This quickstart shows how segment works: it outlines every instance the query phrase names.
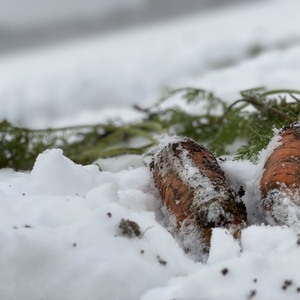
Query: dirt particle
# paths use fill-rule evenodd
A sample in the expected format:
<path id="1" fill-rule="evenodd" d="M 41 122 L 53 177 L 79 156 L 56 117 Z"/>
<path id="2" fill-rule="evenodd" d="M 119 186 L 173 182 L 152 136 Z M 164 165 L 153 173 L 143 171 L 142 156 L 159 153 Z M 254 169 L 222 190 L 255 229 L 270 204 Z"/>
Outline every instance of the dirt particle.
<path id="1" fill-rule="evenodd" d="M 110 219 L 112 217 L 112 213 L 111 212 L 107 212 L 107 215 Z"/>
<path id="2" fill-rule="evenodd" d="M 297 240 L 297 245 L 300 246 L 300 236 Z"/>
<path id="3" fill-rule="evenodd" d="M 248 299 L 252 299 L 253 298 L 257 295 L 257 291 L 255 290 L 251 290 L 249 294 Z"/>
<path id="4" fill-rule="evenodd" d="M 218 161 L 225 162 L 228 160 L 225 158 L 221 157 L 217 158 L 220 160 Z"/>
<path id="5" fill-rule="evenodd" d="M 77 247 L 77 243 L 75 241 L 72 245 L 72 247 Z"/>
<path id="6" fill-rule="evenodd" d="M 186 254 L 187 254 L 191 252 L 191 249 L 186 247 L 185 246 L 184 251 Z"/>
<path id="7" fill-rule="evenodd" d="M 17 226 L 13 226 L 13 229 L 17 230 L 19 228 Z"/>
<path id="8" fill-rule="evenodd" d="M 300 287 L 297 287 L 296 289 L 297 293 L 300 293 Z"/>
<path id="9" fill-rule="evenodd" d="M 240 198 L 241 198 L 245 195 L 245 191 L 243 186 L 240 186 L 240 187 L 237 193 Z"/>
<path id="10" fill-rule="evenodd" d="M 222 275 L 225 276 L 229 273 L 229 269 L 225 267 L 225 268 L 222 269 L 221 272 Z"/>
<path id="11" fill-rule="evenodd" d="M 144 249 L 140 250 L 140 254 L 142 255 L 146 252 L 143 250 Z"/>
<path id="12" fill-rule="evenodd" d="M 24 228 L 32 228 L 32 226 L 27 224 L 26 225 L 25 223 Z"/>
<path id="13" fill-rule="evenodd" d="M 129 220 L 121 219 L 119 226 L 119 228 L 121 231 L 121 235 L 126 237 L 128 238 L 132 238 L 141 237 L 141 230 L 139 225 L 135 222 L 131 220 Z"/>
<path id="14" fill-rule="evenodd" d="M 168 261 L 163 260 L 160 256 L 157 256 L 157 259 L 160 264 L 164 266 L 166 266 L 167 262 Z"/>
<path id="15" fill-rule="evenodd" d="M 287 288 L 291 286 L 293 284 L 292 280 L 285 280 L 281 288 L 283 289 L 281 290 L 287 290 Z"/>
<path id="16" fill-rule="evenodd" d="M 258 279 L 257 281 L 257 278 L 254 278 L 253 281 L 255 283 L 257 283 Z"/>
<path id="17" fill-rule="evenodd" d="M 151 172 L 154 168 L 154 161 L 152 160 L 149 165 L 150 170 Z"/>

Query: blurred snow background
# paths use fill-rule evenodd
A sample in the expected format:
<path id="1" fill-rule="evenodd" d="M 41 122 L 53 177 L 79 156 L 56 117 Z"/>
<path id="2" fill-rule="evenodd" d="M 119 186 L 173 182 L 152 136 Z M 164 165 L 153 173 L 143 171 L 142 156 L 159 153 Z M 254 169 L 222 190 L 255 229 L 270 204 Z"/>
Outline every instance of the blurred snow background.
<path id="1" fill-rule="evenodd" d="M 84 1 L 78 0 L 55 0 L 51 1 L 45 0 L 10 0 L 0 0 L 0 34 L 1 40 L 0 51 L 11 51 L 17 48 L 22 48 L 50 42 L 55 43 L 60 41 L 77 37 L 100 33 L 106 31 L 119 30 L 125 27 L 136 27 L 142 24 L 151 23 L 175 17 L 182 17 L 183 15 L 223 6 L 232 3 L 245 2 L 249 0 L 188 0 L 184 1 L 176 0 L 98 0 L 88 0 Z"/>
<path id="2" fill-rule="evenodd" d="M 34 1 L 10 1 L 6 2 L 2 1 L 5 9 L 1 10 L 4 36 L 9 31 L 7 39 L 1 38 L 3 50 L 0 60 L 0 101 L 1 107 L 0 118 L 5 118 L 16 124 L 34 127 L 42 127 L 100 122 L 113 118 L 131 119 L 137 115 L 131 108 L 132 104 L 149 105 L 158 99 L 163 88 L 167 86 L 176 87 L 188 84 L 196 78 L 196 85 L 205 87 L 202 78 L 211 71 L 230 67 L 270 49 L 287 48 L 296 44 L 299 38 L 296 1 L 281 2 L 277 1 L 250 2 L 246 1 L 185 1 L 183 6 L 182 1 L 112 1 L 105 4 L 90 2 L 52 2 L 40 1 L 35 8 Z M 274 27 L 284 15 L 284 19 L 275 31 Z M 216 84 L 208 88 L 215 90 L 220 87 Z M 239 85 L 235 82 L 235 90 L 240 89 Z M 119 14 L 123 11 L 123 21 Z M 117 25 L 108 25 L 109 21 Z M 5 47 L 5 39 L 8 43 Z"/>

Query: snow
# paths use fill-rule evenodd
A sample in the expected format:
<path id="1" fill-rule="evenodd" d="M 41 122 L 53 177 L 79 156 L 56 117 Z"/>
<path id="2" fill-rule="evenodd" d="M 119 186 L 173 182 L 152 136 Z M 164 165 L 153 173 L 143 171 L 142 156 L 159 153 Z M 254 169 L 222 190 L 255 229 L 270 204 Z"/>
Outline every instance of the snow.
<path id="1" fill-rule="evenodd" d="M 97 185 L 96 176 L 99 171 L 96 165 L 83 167 L 76 165 L 61 154 L 64 152 L 60 149 L 46 151 L 37 157 L 35 164 L 31 173 L 31 178 L 28 183 L 29 191 L 33 194 L 68 195 L 83 195 L 88 191 Z M 61 169 L 52 168 L 52 163 L 59 164 L 63 169 L 63 176 L 62 180 L 57 180 L 60 176 Z M 45 170 L 48 170 L 46 176 L 45 175 Z M 76 184 L 80 181 L 80 185 Z M 43 157 L 46 156 L 46 159 Z"/>
<path id="2" fill-rule="evenodd" d="M 194 85 L 214 91 L 219 96 L 231 102 L 237 98 L 239 90 L 264 85 L 268 88 L 293 87 L 299 85 L 298 72 L 300 64 L 299 45 L 300 37 L 298 12 L 299 4 L 297 0 L 269 1 L 258 4 L 246 4 L 218 11 L 205 15 L 199 14 L 180 20 L 166 22 L 147 27 L 86 39 L 72 43 L 54 46 L 26 53 L 4 57 L 0 61 L 0 98 L 1 108 L 0 117 L 19 124 L 34 127 L 58 126 L 100 122 L 114 118 L 127 120 L 141 116 L 130 107 L 134 104 L 145 106 L 152 104 L 159 98 L 162 89 L 167 86 L 176 88 L 188 85 Z M 265 52 L 255 58 L 253 49 L 258 47 Z M 120 110 L 114 109 L 117 104 Z"/>
<path id="3" fill-rule="evenodd" d="M 149 291 L 142 299 L 145 300 L 156 299 L 229 299 L 295 299 L 299 299 L 299 274 L 297 270 L 299 267 L 299 247 L 296 242 L 295 234 L 288 228 L 270 228 L 262 226 L 258 227 L 248 227 L 243 233 L 241 240 L 243 250 L 241 254 L 231 258 L 215 262 L 183 278 L 178 278 L 170 280 L 166 286 Z M 223 247 L 223 242 L 222 235 L 218 233 L 219 239 L 215 239 L 215 247 Z M 236 249 L 232 242 L 231 247 L 232 254 Z"/>
<path id="4" fill-rule="evenodd" d="M 1 299 L 136 299 L 148 289 L 178 274 L 186 274 L 195 268 L 195 264 L 186 256 L 169 233 L 156 221 L 155 212 L 161 204 L 157 200 L 149 172 L 147 166 L 116 173 L 101 171 L 95 166 L 79 166 L 64 157 L 60 150 L 55 149 L 44 152 L 39 156 L 31 173 L 20 173 L 9 170 L 1 170 L 1 177 L 6 179 L 2 182 L 1 195 L 1 219 L 0 240 L 2 251 L 0 259 L 2 268 L 0 290 Z M 141 227 L 142 237 L 130 238 L 122 235 L 119 226 L 122 219 L 134 221 Z M 167 261 L 165 266 L 161 261 Z"/>
<path id="5" fill-rule="evenodd" d="M 64 156 L 60 149 L 46 150 L 39 156 L 31 172 L 15 172 L 6 168 L 0 171 L 1 184 L 0 205 L 1 224 L 0 233 L 1 254 L 0 259 L 2 267 L 0 289 L 1 299 L 176 299 L 248 299 L 255 292 L 255 299 L 265 299 L 270 296 L 274 299 L 299 299 L 299 242 L 296 232 L 290 228 L 281 226 L 265 226 L 250 217 L 250 221 L 253 225 L 243 230 L 240 242 L 236 241 L 226 230 L 217 228 L 213 232 L 211 247 L 207 263 L 196 262 L 184 252 L 180 245 L 164 225 L 164 217 L 162 203 L 157 193 L 149 168 L 145 166 L 131 164 L 133 158 L 129 155 L 127 167 L 122 170 L 102 171 L 95 165 L 87 166 L 78 165 Z M 231 181 L 235 177 L 248 189 L 259 170 L 259 165 L 227 160 L 225 169 Z M 120 228 L 121 220 L 135 222 L 142 233 L 136 236 L 129 235 Z M 240 176 L 235 172 L 242 167 L 249 171 Z M 251 199 L 256 205 L 259 199 Z M 250 201 L 246 196 L 245 202 Z M 121 158 L 125 161 L 126 155 Z"/>
<path id="6" fill-rule="evenodd" d="M 0 14 L 0 26 L 11 28 L 11 29 L 38 26 L 42 26 L 46 23 L 50 23 L 61 22 L 69 19 L 93 17 L 98 16 L 98 18 L 102 16 L 116 11 L 133 9 L 143 4 L 143 1 L 137 0 L 112 0 L 108 1 L 98 0 L 87 0 L 84 2 L 76 0 L 54 0 L 50 2 L 45 0 L 17 1 L 19 0 L 0 0 L 1 9 Z"/>
<path id="7" fill-rule="evenodd" d="M 235 257 L 238 256 L 241 250 L 240 246 L 237 240 L 236 241 L 233 237 L 227 230 L 219 228 L 215 228 L 213 232 L 211 240 L 211 249 L 209 255 L 208 262 L 207 260 L 207 265 L 212 265 Z M 218 242 L 219 244 L 221 240 L 222 246 L 222 251 L 219 251 L 219 247 Z"/>
<path id="8" fill-rule="evenodd" d="M 214 228 L 207 263 L 196 261 L 183 251 L 180 243 L 169 231 L 166 218 L 175 221 L 167 213 L 159 196 L 145 157 L 133 155 L 104 160 L 100 158 L 95 165 L 84 166 L 76 164 L 65 156 L 60 149 L 47 150 L 39 155 L 32 170 L 25 172 L 16 172 L 10 169 L 0 169 L 0 299 L 9 300 L 29 299 L 34 300 L 131 299 L 154 300 L 187 299 L 229 300 L 254 299 L 300 299 L 300 243 L 298 231 L 287 226 L 272 225 L 260 214 L 258 184 L 265 161 L 279 141 L 276 137 L 255 163 L 228 159 L 218 162 L 236 191 L 242 185 L 246 191 L 242 199 L 247 208 L 249 226 L 243 230 L 238 242 L 224 229 Z M 143 105 L 154 103 L 164 85 L 184 86 L 194 85 L 212 90 L 230 102 L 237 99 L 239 90 L 263 85 L 269 88 L 298 87 L 300 63 L 299 2 L 294 0 L 250 4 L 187 19 L 171 22 L 137 30 L 83 41 L 81 45 L 75 43 L 4 58 L 0 62 L 0 117 L 16 123 L 33 127 L 102 122 L 113 117 L 129 120 L 140 118 L 130 107 L 134 102 Z M 254 57 L 249 55 L 249 46 L 262 45 L 266 52 Z"/>

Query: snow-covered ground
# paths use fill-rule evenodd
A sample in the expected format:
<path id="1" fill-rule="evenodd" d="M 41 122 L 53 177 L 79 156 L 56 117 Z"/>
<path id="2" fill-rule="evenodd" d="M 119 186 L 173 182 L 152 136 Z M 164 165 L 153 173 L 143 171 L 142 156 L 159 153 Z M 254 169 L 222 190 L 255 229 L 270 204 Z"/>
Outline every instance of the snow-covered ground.
<path id="1" fill-rule="evenodd" d="M 300 299 L 300 243 L 296 231 L 287 227 L 265 225 L 257 207 L 259 200 L 258 183 L 262 170 L 263 159 L 256 165 L 246 161 L 225 161 L 221 165 L 231 183 L 236 187 L 243 185 L 246 190 L 244 198 L 248 212 L 249 226 L 242 231 L 240 242 L 235 241 L 225 230 L 215 228 L 207 262 L 195 261 L 183 251 L 178 240 L 168 230 L 162 204 L 147 165 L 142 156 L 129 156 L 99 161 L 102 171 L 96 165 L 86 166 L 77 165 L 64 156 L 61 150 L 53 149 L 40 154 L 31 172 L 17 172 L 7 169 L 0 170 L 0 299 L 9 300 L 43 300 L 122 299 L 163 300 L 180 299 L 185 300 Z M 155 102 L 162 87 L 193 85 L 210 89 L 229 101 L 236 100 L 239 90 L 263 85 L 269 88 L 298 88 L 300 84 L 300 37 L 299 0 L 286 0 L 247 5 L 156 26 L 94 39 L 88 39 L 79 44 L 66 45 L 3 59 L 0 63 L 0 119 L 5 118 L 15 123 L 34 127 L 101 122 L 113 116 L 129 120 L 138 116 L 130 108 L 131 104 L 148 105 Z M 263 54 L 252 56 L 260 48 L 264 50 Z"/>
<path id="2" fill-rule="evenodd" d="M 299 271 L 300 265 L 299 241 L 296 232 L 287 227 L 262 225 L 263 220 L 258 216 L 256 191 L 261 172 L 261 164 L 255 165 L 245 161 L 237 162 L 228 161 L 222 165 L 230 181 L 237 185 L 243 185 L 246 190 L 245 201 L 248 209 L 249 227 L 243 231 L 240 242 L 236 241 L 224 229 L 214 229 L 207 263 L 195 261 L 185 253 L 176 237 L 173 237 L 166 226 L 167 222 L 162 211 L 162 203 L 158 196 L 149 168 L 143 164 L 141 156 L 128 156 L 100 162 L 103 172 L 96 165 L 86 166 L 77 165 L 64 156 L 60 149 L 46 151 L 38 157 L 33 170 L 29 173 L 0 170 L 0 238 L 1 252 L 0 299 L 73 299 L 129 299 L 160 300 L 181 299 L 226 299 L 231 300 L 252 299 L 299 299 L 300 289 Z"/>

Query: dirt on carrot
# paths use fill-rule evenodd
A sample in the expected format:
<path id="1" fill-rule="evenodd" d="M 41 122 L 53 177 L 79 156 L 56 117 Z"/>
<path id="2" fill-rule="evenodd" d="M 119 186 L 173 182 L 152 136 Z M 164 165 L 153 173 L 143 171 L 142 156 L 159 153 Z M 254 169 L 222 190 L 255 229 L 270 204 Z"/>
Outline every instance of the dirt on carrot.
<path id="1" fill-rule="evenodd" d="M 224 173 L 221 169 L 214 154 L 203 146 L 188 138 L 174 139 L 165 144 L 155 156 L 150 166 L 157 187 L 160 193 L 161 197 L 167 208 L 176 219 L 177 234 L 181 235 L 193 233 L 201 242 L 201 247 L 200 252 L 207 253 L 209 250 L 211 234 L 213 228 L 218 227 L 226 228 L 237 238 L 240 234 L 241 229 L 245 227 L 247 219 L 246 208 L 244 204 L 230 185 L 225 177 Z"/>

